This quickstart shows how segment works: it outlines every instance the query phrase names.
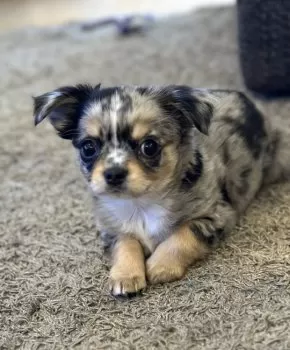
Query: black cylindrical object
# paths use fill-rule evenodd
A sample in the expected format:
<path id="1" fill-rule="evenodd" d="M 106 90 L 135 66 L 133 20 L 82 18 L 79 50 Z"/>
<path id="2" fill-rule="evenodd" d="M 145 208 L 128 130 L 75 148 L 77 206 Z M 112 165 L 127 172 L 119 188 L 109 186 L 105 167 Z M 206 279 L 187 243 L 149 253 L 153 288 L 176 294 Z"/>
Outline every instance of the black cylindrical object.
<path id="1" fill-rule="evenodd" d="M 241 68 L 245 84 L 249 89 L 268 96 L 275 95 L 290 95 L 290 0 L 237 0 L 238 32 L 239 51 Z"/>

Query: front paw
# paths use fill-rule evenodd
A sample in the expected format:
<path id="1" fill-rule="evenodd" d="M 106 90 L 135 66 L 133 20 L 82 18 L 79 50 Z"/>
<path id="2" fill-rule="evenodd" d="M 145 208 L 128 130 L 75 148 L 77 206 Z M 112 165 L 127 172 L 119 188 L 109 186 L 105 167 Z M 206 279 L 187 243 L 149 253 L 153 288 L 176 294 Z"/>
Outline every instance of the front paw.
<path id="1" fill-rule="evenodd" d="M 110 290 L 111 294 L 116 297 L 129 297 L 134 296 L 142 291 L 146 286 L 146 278 L 144 272 L 136 273 L 125 273 L 121 271 L 116 271 L 112 270 L 110 276 L 110 282 L 109 280 Z"/>
<path id="2" fill-rule="evenodd" d="M 154 254 L 147 260 L 146 267 L 146 273 L 148 281 L 152 284 L 164 283 L 179 280 L 185 275 L 186 269 L 182 266 L 181 266 L 179 261 L 172 260 L 168 258 L 160 260 L 155 258 Z"/>

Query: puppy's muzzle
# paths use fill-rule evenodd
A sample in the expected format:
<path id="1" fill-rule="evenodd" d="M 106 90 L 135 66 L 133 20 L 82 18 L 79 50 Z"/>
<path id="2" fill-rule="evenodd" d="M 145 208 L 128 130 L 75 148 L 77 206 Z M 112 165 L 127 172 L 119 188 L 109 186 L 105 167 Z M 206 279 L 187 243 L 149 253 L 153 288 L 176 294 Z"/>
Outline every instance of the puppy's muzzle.
<path id="1" fill-rule="evenodd" d="M 104 177 L 107 184 L 111 186 L 119 186 L 123 184 L 126 179 L 127 175 L 128 175 L 128 171 L 124 168 L 116 166 L 109 168 L 104 171 Z"/>

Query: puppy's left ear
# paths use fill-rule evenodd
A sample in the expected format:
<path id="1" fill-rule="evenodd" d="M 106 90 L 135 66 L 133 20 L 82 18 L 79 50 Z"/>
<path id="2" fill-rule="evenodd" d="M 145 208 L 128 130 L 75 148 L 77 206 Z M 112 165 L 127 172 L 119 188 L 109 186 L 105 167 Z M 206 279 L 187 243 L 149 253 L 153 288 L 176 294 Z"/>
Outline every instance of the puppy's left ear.
<path id="1" fill-rule="evenodd" d="M 43 120 L 48 117 L 51 123 L 61 138 L 68 139 L 72 139 L 75 134 L 76 134 L 82 109 L 85 103 L 92 95 L 96 91 L 100 89 L 100 84 L 95 87 L 87 85 L 79 85 L 75 86 L 70 86 L 62 87 L 56 90 L 49 92 L 37 97 L 34 97 L 34 121 L 36 126 Z"/>
<path id="2" fill-rule="evenodd" d="M 200 91 L 184 85 L 170 85 L 155 91 L 155 95 L 159 104 L 165 111 L 169 115 L 178 120 L 182 130 L 186 131 L 189 127 L 195 126 L 201 133 L 207 134 L 213 114 L 213 106 L 211 102 L 206 100 L 206 93 L 201 93 Z"/>

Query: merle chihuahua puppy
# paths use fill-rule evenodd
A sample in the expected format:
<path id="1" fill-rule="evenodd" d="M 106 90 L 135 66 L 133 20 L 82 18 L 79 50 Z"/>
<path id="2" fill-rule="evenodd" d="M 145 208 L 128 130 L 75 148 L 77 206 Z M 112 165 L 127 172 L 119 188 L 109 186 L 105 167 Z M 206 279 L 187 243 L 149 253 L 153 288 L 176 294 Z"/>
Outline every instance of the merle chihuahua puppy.
<path id="1" fill-rule="evenodd" d="M 125 86 L 106 88 L 100 86 L 79 85 L 60 88 L 35 98 L 34 103 L 35 125 L 47 117 L 61 138 L 71 140 L 77 152 L 81 169 L 94 199 L 97 229 L 111 255 L 110 289 L 114 296 L 126 296 L 134 294 L 145 288 L 147 283 L 161 283 L 181 279 L 192 264 L 206 255 L 235 225 L 263 184 L 277 181 L 288 176 L 290 172 L 290 126 L 275 127 L 257 108 L 245 94 L 235 91 L 199 89 L 175 85 L 160 87 L 151 86 L 147 87 Z"/>

